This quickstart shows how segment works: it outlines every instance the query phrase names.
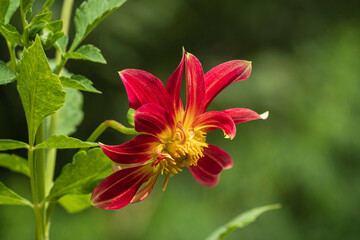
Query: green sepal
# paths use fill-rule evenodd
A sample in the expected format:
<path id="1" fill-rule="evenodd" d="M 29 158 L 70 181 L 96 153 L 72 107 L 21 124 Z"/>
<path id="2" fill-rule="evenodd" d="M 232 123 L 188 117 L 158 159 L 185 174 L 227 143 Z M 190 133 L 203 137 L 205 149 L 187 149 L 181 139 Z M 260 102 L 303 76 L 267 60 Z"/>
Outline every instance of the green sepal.
<path id="1" fill-rule="evenodd" d="M 57 75 L 53 74 L 50 68 L 39 37 L 37 36 L 33 45 L 26 49 L 24 49 L 22 59 L 19 64 L 19 71 L 17 88 L 22 102 L 25 113 L 28 126 L 29 136 L 29 141 L 30 145 L 34 144 L 35 135 L 40 124 L 45 117 L 52 114 L 62 106 L 65 100 L 65 93 L 62 89 L 62 86 Z"/>
<path id="2" fill-rule="evenodd" d="M 226 224 L 222 226 L 213 232 L 210 236 L 205 239 L 207 240 L 220 240 L 222 239 L 232 231 L 238 228 L 243 228 L 249 224 L 253 222 L 262 214 L 268 211 L 278 209 L 282 206 L 279 204 L 271 204 L 273 205 L 268 205 L 260 207 L 255 208 L 245 212 L 236 217 L 232 220 Z"/>
<path id="3" fill-rule="evenodd" d="M 15 193 L 15 192 L 8 188 L 0 181 L 0 205 L 26 205 L 31 207 L 33 206 L 31 202 Z"/>
<path id="4" fill-rule="evenodd" d="M 131 108 L 130 107 L 127 113 L 127 120 L 130 126 L 131 125 L 133 128 L 135 125 L 134 120 L 135 110 Z"/>
<path id="5" fill-rule="evenodd" d="M 84 45 L 79 48 L 74 52 L 69 52 L 64 56 L 71 59 L 78 59 L 85 60 L 106 64 L 106 61 L 102 55 L 100 49 L 90 44 L 86 44 L 88 45 Z"/>
<path id="6" fill-rule="evenodd" d="M 25 149 L 29 148 L 29 145 L 27 143 L 15 140 L 9 139 L 0 139 L 0 151 L 12 150 L 16 149 L 27 148 Z"/>
<path id="7" fill-rule="evenodd" d="M 21 157 L 14 154 L 9 155 L 11 154 L 0 153 L 0 167 L 8 168 L 10 171 L 21 173 L 29 177 L 30 177 L 30 173 L 27 160 Z"/>
<path id="8" fill-rule="evenodd" d="M 4 62 L 0 61 L 0 85 L 4 85 L 15 81 L 16 77 L 16 74 L 8 67 L 7 66 Z"/>
<path id="9" fill-rule="evenodd" d="M 97 147 L 99 143 L 88 142 L 84 142 L 78 139 L 64 135 L 54 135 L 50 137 L 45 141 L 35 146 L 35 149 L 50 149 L 52 148 L 61 149 L 82 148 Z"/>
<path id="10" fill-rule="evenodd" d="M 97 93 L 101 94 L 102 93 L 91 85 L 93 84 L 90 80 L 83 76 L 79 75 L 72 75 L 71 78 L 67 77 L 60 77 L 60 80 L 63 86 L 66 87 L 80 90 L 90 92 Z"/>
<path id="11" fill-rule="evenodd" d="M 101 179 L 111 174 L 112 172 L 110 159 L 104 154 L 100 148 L 95 148 L 88 151 L 83 150 L 74 155 L 73 162 L 68 164 L 64 166 L 59 177 L 56 179 L 48 197 L 48 200 L 56 200 L 68 194 L 85 194 L 90 193 L 94 189 L 94 185 Z"/>

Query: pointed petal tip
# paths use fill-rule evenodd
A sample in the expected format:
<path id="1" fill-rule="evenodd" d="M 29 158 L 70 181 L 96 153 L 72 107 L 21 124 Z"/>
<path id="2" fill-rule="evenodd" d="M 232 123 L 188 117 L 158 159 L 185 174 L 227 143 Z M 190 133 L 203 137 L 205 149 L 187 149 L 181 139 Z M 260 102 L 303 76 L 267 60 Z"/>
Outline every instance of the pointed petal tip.
<path id="1" fill-rule="evenodd" d="M 266 120 L 267 119 L 269 115 L 269 111 L 267 111 L 261 114 L 260 115 L 261 119 Z"/>

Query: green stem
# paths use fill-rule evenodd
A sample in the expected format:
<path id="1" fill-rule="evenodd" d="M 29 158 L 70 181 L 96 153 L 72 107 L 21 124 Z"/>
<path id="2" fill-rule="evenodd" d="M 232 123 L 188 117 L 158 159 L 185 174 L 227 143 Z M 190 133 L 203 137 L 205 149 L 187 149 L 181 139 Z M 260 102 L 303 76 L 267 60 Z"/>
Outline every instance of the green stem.
<path id="1" fill-rule="evenodd" d="M 47 157 L 45 173 L 45 193 L 48 194 L 52 186 L 53 182 L 54 173 L 56 164 L 56 159 L 57 149 L 49 149 L 46 156 Z M 63 20 L 63 31 L 65 35 L 68 35 L 70 23 L 72 8 L 74 0 L 64 0 L 62 8 L 61 17 L 62 22 Z M 45 215 L 44 221 L 45 233 L 46 233 L 45 237 L 47 238 L 49 237 L 50 219 L 56 202 L 51 202 L 47 203 L 45 208 L 44 206 L 44 217 Z M 59 51 L 56 51 L 56 60 L 57 64 L 54 74 L 60 75 L 67 61 L 67 58 L 64 58 Z M 50 116 L 50 123 L 48 129 L 48 137 L 56 134 L 57 125 L 59 116 L 58 117 L 58 112 Z"/>
<path id="2" fill-rule="evenodd" d="M 32 190 L 34 210 L 36 225 L 36 240 L 47 240 L 46 235 L 48 235 L 46 231 L 45 224 L 45 218 L 46 220 L 44 204 L 43 202 L 44 198 L 44 168 L 45 156 L 44 151 L 40 150 L 34 150 L 33 144 L 30 144 L 28 151 L 28 157 L 30 172 L 31 188 Z M 36 135 L 36 142 L 41 143 L 44 139 L 44 126 L 45 125 L 41 124 Z"/>
<path id="3" fill-rule="evenodd" d="M 10 67 L 12 71 L 16 73 L 16 65 L 17 67 L 16 59 L 14 51 L 14 48 L 11 42 L 7 40 L 7 45 L 9 50 L 10 58 Z"/>
<path id="4" fill-rule="evenodd" d="M 64 0 L 62 8 L 61 17 L 62 22 L 63 20 L 63 27 L 62 31 L 64 32 L 64 35 L 68 35 L 70 25 L 70 21 L 73 4 L 74 0 Z M 57 64 L 56 68 L 54 73 L 58 75 L 60 74 L 68 59 L 63 57 L 59 51 L 56 51 L 56 55 L 55 57 Z"/>
<path id="5" fill-rule="evenodd" d="M 139 135 L 143 133 L 136 132 L 134 128 L 128 128 L 121 124 L 113 120 L 107 120 L 99 125 L 90 136 L 87 140 L 87 141 L 92 142 L 96 141 L 101 134 L 109 127 L 110 127 L 124 134 L 131 135 Z"/>

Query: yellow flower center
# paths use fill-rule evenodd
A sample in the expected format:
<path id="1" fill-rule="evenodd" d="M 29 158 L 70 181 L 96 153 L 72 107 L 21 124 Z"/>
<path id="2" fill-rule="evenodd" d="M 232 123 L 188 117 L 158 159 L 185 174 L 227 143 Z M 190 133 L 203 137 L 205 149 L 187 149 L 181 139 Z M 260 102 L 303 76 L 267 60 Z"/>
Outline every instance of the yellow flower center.
<path id="1" fill-rule="evenodd" d="M 163 143 L 157 146 L 156 151 L 158 155 L 153 164 L 153 171 L 156 172 L 166 173 L 167 176 L 163 185 L 161 189 L 165 190 L 169 177 L 173 176 L 173 175 L 178 173 L 178 171 L 182 171 L 181 167 L 192 166 L 192 165 L 196 166 L 199 159 L 204 156 L 203 151 L 208 145 L 206 142 L 206 134 L 200 130 L 196 131 L 192 128 L 188 129 L 184 129 L 183 125 L 179 121 L 177 125 L 176 131 L 172 139 L 164 141 Z"/>

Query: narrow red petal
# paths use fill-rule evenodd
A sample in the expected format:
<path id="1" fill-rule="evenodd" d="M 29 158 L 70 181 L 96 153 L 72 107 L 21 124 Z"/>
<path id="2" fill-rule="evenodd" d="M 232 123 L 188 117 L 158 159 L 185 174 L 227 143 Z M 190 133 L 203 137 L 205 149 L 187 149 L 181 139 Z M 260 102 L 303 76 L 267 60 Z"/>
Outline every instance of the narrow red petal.
<path id="1" fill-rule="evenodd" d="M 120 76 L 125 86 L 128 95 L 129 103 L 130 108 L 137 109 L 143 105 L 149 103 L 156 103 L 167 109 L 173 115 L 173 108 L 171 100 L 166 89 L 160 80 L 151 74 L 145 71 L 134 69 L 126 69 L 118 73 Z"/>
<path id="2" fill-rule="evenodd" d="M 167 90 L 169 94 L 170 98 L 172 98 L 176 113 L 181 112 L 179 113 L 183 112 L 183 105 L 180 96 L 182 80 L 183 76 L 184 64 L 185 55 L 185 51 L 183 50 L 182 58 L 179 65 L 176 70 L 172 73 L 167 82 L 166 87 Z"/>
<path id="3" fill-rule="evenodd" d="M 133 198 L 130 203 L 136 203 L 141 201 L 145 199 L 149 196 L 153 189 L 153 188 L 158 176 L 158 174 L 156 174 L 152 176 L 145 185 L 145 186 L 141 187 L 143 188 L 139 190 Z"/>
<path id="4" fill-rule="evenodd" d="M 189 168 L 192 173 L 194 178 L 201 184 L 205 186 L 210 187 L 215 186 L 218 182 L 221 171 L 232 167 L 233 163 L 231 156 L 223 150 L 218 147 L 214 145 L 209 145 L 209 147 L 204 150 L 204 157 L 198 160 L 197 166 L 190 166 Z"/>
<path id="5" fill-rule="evenodd" d="M 137 110 L 136 110 L 134 119 L 135 125 L 135 131 L 147 133 L 162 138 L 171 137 L 173 134 L 175 124 L 174 120 L 170 115 L 166 109 L 157 104 L 151 103 L 144 105 Z"/>
<path id="6" fill-rule="evenodd" d="M 219 65 L 213 68 L 208 72 L 205 75 L 206 100 L 205 101 L 204 110 L 205 112 L 209 105 L 216 96 L 225 88 L 231 84 L 238 81 L 247 79 L 251 72 L 252 67 L 251 66 L 251 62 L 242 60 L 232 60 L 234 61 L 229 61 Z"/>
<path id="7" fill-rule="evenodd" d="M 149 136 L 151 135 L 140 135 L 129 141 L 121 145 L 113 146 L 105 145 L 100 143 L 99 145 L 103 151 L 109 158 L 115 162 L 122 164 L 128 164 L 141 163 L 146 161 L 150 159 L 154 156 L 156 147 L 160 141 L 157 137 Z"/>
<path id="8" fill-rule="evenodd" d="M 228 114 L 231 117 L 235 123 L 236 124 L 248 121 L 260 119 L 265 119 L 267 118 L 267 114 L 264 114 L 260 115 L 253 111 L 249 109 L 243 108 L 235 108 L 231 109 L 228 109 L 221 112 Z"/>
<path id="9" fill-rule="evenodd" d="M 150 164 L 145 165 L 131 168 L 127 168 L 116 172 L 111 175 L 105 179 L 100 184 L 93 192 L 91 197 L 91 201 L 94 206 L 98 208 L 107 209 L 118 209 L 123 207 L 129 204 L 142 184 L 148 181 L 153 174 L 152 168 Z"/>
<path id="10" fill-rule="evenodd" d="M 194 128 L 197 129 L 201 130 L 205 132 L 209 132 L 218 129 L 222 129 L 227 137 L 231 138 L 232 139 L 235 137 L 236 133 L 236 129 L 235 124 L 232 118 L 227 114 L 222 112 L 212 111 L 200 115 L 195 121 L 193 124 Z"/>
<path id="11" fill-rule="evenodd" d="M 185 60 L 186 79 L 187 95 L 187 100 L 186 105 L 184 127 L 186 128 L 191 126 L 196 117 L 200 115 L 203 111 L 205 91 L 205 86 L 203 70 L 201 64 L 197 58 L 193 55 L 189 53 L 186 53 Z"/>

